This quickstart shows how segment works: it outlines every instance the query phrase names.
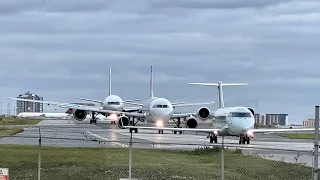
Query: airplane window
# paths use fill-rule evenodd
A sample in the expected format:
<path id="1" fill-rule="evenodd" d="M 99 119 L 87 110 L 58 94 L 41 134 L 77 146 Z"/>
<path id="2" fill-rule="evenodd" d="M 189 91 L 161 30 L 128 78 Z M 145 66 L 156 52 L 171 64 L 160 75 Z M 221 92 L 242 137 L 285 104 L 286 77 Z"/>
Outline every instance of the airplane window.
<path id="1" fill-rule="evenodd" d="M 252 114 L 251 113 L 237 112 L 233 112 L 228 115 L 231 117 L 252 117 Z"/>
<path id="2" fill-rule="evenodd" d="M 111 105 L 120 105 L 120 102 L 109 102 L 106 104 Z"/>
<path id="3" fill-rule="evenodd" d="M 157 105 L 157 108 L 162 108 L 162 105 Z"/>
<path id="4" fill-rule="evenodd" d="M 168 105 L 163 105 L 163 108 L 168 108 Z"/>

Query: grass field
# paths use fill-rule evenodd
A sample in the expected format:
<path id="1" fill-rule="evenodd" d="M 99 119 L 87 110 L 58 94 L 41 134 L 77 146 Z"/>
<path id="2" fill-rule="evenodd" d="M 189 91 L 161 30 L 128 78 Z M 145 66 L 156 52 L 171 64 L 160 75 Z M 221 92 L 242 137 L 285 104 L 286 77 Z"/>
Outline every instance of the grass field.
<path id="1" fill-rule="evenodd" d="M 21 118 L 5 118 L 1 120 L 0 121 L 0 125 L 32 125 L 36 124 L 40 122 L 40 120 L 31 119 Z"/>
<path id="2" fill-rule="evenodd" d="M 41 152 L 42 164 L 41 175 L 41 179 L 52 180 L 68 180 L 93 179 L 98 180 L 107 179 L 114 180 L 128 177 L 128 148 L 62 148 L 42 147 Z M 132 174 L 134 178 L 153 180 L 166 179 L 197 179 L 201 180 L 214 179 L 219 179 L 220 175 L 220 159 L 221 155 L 219 150 L 187 151 L 155 150 L 133 149 L 132 160 Z M 310 179 L 311 175 L 311 168 L 299 165 L 267 160 L 255 157 L 245 156 L 240 153 L 225 151 L 225 178 L 229 180 L 238 180 L 242 179 L 251 180 L 262 180 L 279 179 L 284 180 L 301 179 Z M 37 178 L 38 147 L 30 146 L 0 145 L 0 167 L 9 168 L 11 180 L 33 180 Z"/>
<path id="3" fill-rule="evenodd" d="M 23 129 L 19 128 L 10 128 L 0 127 L 0 137 L 3 136 L 8 136 L 16 134 L 23 131 Z"/>
<path id="4" fill-rule="evenodd" d="M 314 134 L 298 133 L 280 133 L 279 135 L 283 137 L 293 138 L 298 139 L 314 139 Z M 319 137 L 320 139 L 320 136 Z"/>

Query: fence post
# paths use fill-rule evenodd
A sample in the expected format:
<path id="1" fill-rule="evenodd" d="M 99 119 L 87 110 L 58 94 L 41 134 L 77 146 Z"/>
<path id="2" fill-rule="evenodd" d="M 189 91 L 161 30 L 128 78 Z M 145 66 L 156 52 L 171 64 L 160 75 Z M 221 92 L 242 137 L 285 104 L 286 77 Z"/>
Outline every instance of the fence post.
<path id="1" fill-rule="evenodd" d="M 222 141 L 221 156 L 221 180 L 224 180 L 224 171 L 225 173 L 224 169 L 224 165 L 225 167 L 224 162 L 224 136 L 222 136 Z"/>
<path id="2" fill-rule="evenodd" d="M 133 178 L 132 177 L 132 131 L 130 128 L 130 135 L 131 133 L 130 137 L 129 152 L 129 179 Z"/>
<path id="3" fill-rule="evenodd" d="M 314 145 L 314 161 L 313 176 L 314 180 L 318 180 L 318 157 L 319 141 L 319 106 L 315 106 L 315 122 L 314 124 L 315 128 Z"/>
<path id="4" fill-rule="evenodd" d="M 38 180 L 42 179 L 41 178 L 41 130 L 39 126 L 39 139 L 38 154 Z"/>

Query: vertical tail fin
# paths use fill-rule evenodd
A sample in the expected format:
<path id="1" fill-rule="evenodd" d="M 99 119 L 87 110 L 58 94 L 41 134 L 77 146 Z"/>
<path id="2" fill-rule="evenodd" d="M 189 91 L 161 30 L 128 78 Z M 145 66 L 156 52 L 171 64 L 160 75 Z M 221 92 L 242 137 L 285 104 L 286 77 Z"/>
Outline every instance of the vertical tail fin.
<path id="1" fill-rule="evenodd" d="M 224 98 L 222 86 L 241 86 L 248 85 L 248 83 L 222 83 L 222 81 L 217 82 L 219 83 L 190 83 L 188 84 L 195 85 L 212 86 L 216 86 L 218 87 L 219 95 L 219 108 L 221 108 L 225 107 L 224 102 Z"/>
<path id="2" fill-rule="evenodd" d="M 112 95 L 112 80 L 111 76 L 112 76 L 111 72 L 111 68 L 109 68 L 109 95 Z"/>
<path id="3" fill-rule="evenodd" d="M 153 80 L 153 68 L 151 65 L 151 69 L 150 82 L 150 96 L 151 98 L 154 97 L 154 92 L 153 91 L 154 87 Z"/>

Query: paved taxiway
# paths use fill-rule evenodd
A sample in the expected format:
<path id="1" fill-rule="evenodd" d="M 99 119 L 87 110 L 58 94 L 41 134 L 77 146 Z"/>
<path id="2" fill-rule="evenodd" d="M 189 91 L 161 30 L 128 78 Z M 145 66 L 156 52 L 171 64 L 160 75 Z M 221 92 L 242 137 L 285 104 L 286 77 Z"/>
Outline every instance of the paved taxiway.
<path id="1" fill-rule="evenodd" d="M 80 147 L 123 147 L 125 148 L 129 146 L 130 134 L 128 129 L 119 129 L 117 125 L 112 125 L 109 123 L 98 121 L 97 124 L 91 124 L 87 121 L 77 122 L 70 120 L 43 120 L 36 126 L 40 127 L 26 126 L 24 131 L 11 137 L 4 137 L 0 139 L 0 144 L 14 144 L 35 145 L 39 145 L 39 136 L 41 133 L 41 144 L 45 146 Z M 311 166 L 312 162 L 313 140 L 300 140 L 281 137 L 274 134 L 256 135 L 249 145 L 239 145 L 237 137 L 229 137 L 225 138 L 225 146 L 243 149 L 243 153 L 270 159 L 295 163 L 298 156 L 298 163 L 305 164 Z M 164 131 L 164 134 L 158 134 L 158 131 L 150 130 L 139 130 L 139 133 L 132 133 L 133 148 L 158 148 L 181 149 L 194 149 L 199 147 L 212 146 L 204 133 L 198 133 L 196 136 L 195 133 L 175 134 L 169 131 Z M 199 128 L 207 128 L 212 125 L 208 124 L 199 126 Z M 218 138 L 218 145 L 221 145 L 221 138 Z M 139 124 L 145 126 L 145 123 Z"/>

